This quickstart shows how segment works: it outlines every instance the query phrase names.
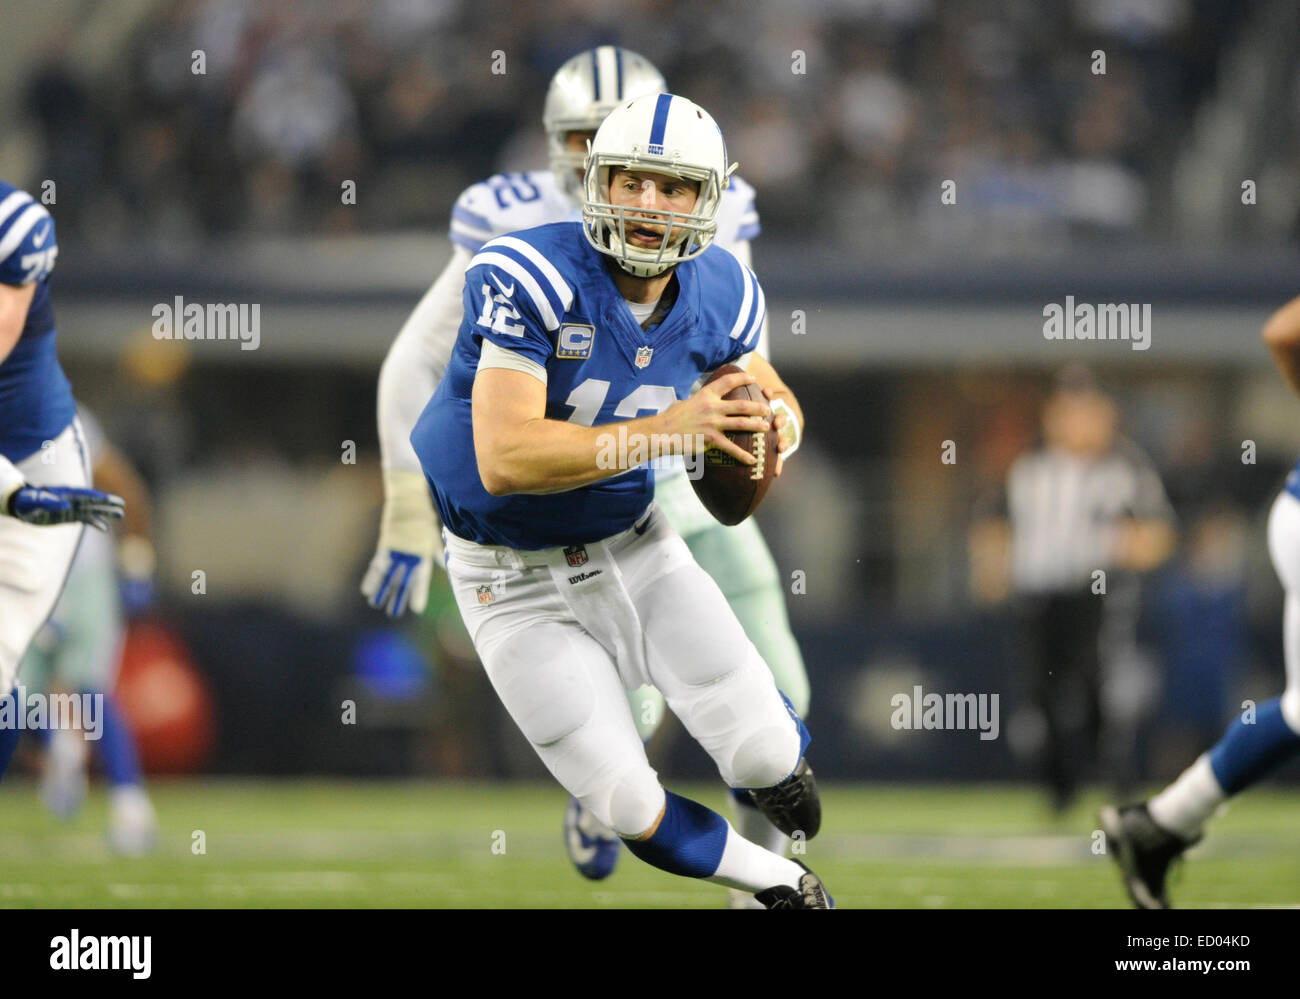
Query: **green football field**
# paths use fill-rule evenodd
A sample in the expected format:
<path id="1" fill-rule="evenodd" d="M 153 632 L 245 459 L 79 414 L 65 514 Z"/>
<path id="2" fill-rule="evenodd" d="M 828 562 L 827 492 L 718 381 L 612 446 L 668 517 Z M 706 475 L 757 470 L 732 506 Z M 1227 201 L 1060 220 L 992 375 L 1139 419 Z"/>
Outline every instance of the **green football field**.
<path id="1" fill-rule="evenodd" d="M 602 883 L 586 883 L 568 866 L 561 840 L 564 795 L 556 786 L 534 785 L 309 781 L 155 781 L 152 790 L 163 834 L 151 857 L 125 860 L 109 854 L 103 832 L 107 811 L 103 793 L 93 793 L 80 817 L 66 824 L 48 816 L 30 783 L 8 782 L 0 792 L 0 905 L 8 907 L 719 907 L 725 901 L 724 889 L 661 873 L 624 854 L 613 877 Z M 1127 905 L 1110 858 L 1094 853 L 1095 796 L 1058 821 L 1049 815 L 1037 791 L 1013 787 L 842 785 L 823 788 L 826 824 L 803 858 L 820 874 L 841 907 L 1107 907 Z M 1174 875 L 1172 896 L 1179 907 L 1300 906 L 1300 794 L 1265 790 L 1246 795 L 1215 821 L 1212 835 Z M 676 788 L 717 808 L 726 806 L 717 787 Z"/>

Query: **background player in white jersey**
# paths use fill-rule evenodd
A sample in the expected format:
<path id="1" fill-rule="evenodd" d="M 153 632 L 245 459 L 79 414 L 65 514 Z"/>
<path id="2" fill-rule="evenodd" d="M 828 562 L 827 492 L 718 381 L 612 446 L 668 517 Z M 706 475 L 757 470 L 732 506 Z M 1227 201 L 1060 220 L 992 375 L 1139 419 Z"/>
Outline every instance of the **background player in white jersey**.
<path id="1" fill-rule="evenodd" d="M 747 465 L 756 459 L 728 439 L 723 431 L 775 427 L 780 434 L 776 472 L 798 436 L 801 413 L 793 394 L 754 349 L 764 317 L 762 292 L 751 271 L 712 243 L 721 193 L 730 173 L 721 132 L 709 115 L 686 99 L 659 93 L 623 103 L 608 115 L 592 142 L 585 179 L 582 223 L 551 224 L 492 240 L 474 257 L 466 274 L 464 315 L 448 371 L 410 436 L 443 523 L 449 579 L 477 652 L 503 704 L 552 774 L 640 858 L 664 870 L 746 891 L 769 907 L 829 908 L 829 896 L 808 869 L 743 838 L 717 813 L 663 789 L 648 762 L 624 693 L 651 682 L 715 763 L 728 786 L 743 791 L 786 834 L 816 835 L 821 804 L 804 754 L 809 736 L 714 583 L 655 507 L 653 471 L 630 455 L 605 461 L 614 422 L 618 439 L 662 453 L 696 454 L 717 446 Z M 724 401 L 732 387 L 758 383 L 769 402 Z M 705 375 L 729 362 L 749 367 L 699 389 Z"/>
<path id="2" fill-rule="evenodd" d="M 619 47 L 603 46 L 573 56 L 554 75 L 546 96 L 543 118 L 550 155 L 551 170 L 498 175 L 470 187 L 458 198 L 451 217 L 452 259 L 416 308 L 389 351 L 379 382 L 379 417 L 386 497 L 378 549 L 362 588 L 373 604 L 399 615 L 408 603 L 418 612 L 423 607 L 431 564 L 439 561 L 438 524 L 408 438 L 419 412 L 445 373 L 463 313 L 462 291 L 466 266 L 487 240 L 511 232 L 579 217 L 586 146 L 605 117 L 620 101 L 667 90 L 663 77 L 644 57 Z M 729 528 L 718 523 L 698 502 L 680 459 L 669 459 L 656 467 L 656 501 L 702 567 L 716 580 L 783 691 L 801 716 L 807 715 L 810 693 L 803 658 L 792 634 L 776 564 L 754 520 Z M 572 799 L 565 816 L 566 846 L 577 869 L 596 880 L 613 872 L 621 841 Z M 716 242 L 748 266 L 751 259 L 749 241 L 760 232 L 752 187 L 734 175 L 725 189 L 718 210 Z M 741 834 L 774 850 L 785 849 L 786 839 L 744 796 L 734 796 L 734 814 Z M 651 686 L 632 694 L 633 715 L 644 739 L 649 739 L 664 717 L 664 698 Z M 759 335 L 758 353 L 768 356 L 766 323 Z M 752 904 L 750 895 L 732 892 L 733 905 Z"/>
<path id="3" fill-rule="evenodd" d="M 90 472 L 70 386 L 59 365 L 56 352 L 56 333 L 48 282 L 58 251 L 52 216 L 28 194 L 0 180 L 0 698 L 12 698 L 19 664 L 31 641 L 55 607 L 86 522 L 106 530 L 106 519 L 122 516 L 121 498 L 89 488 Z M 21 731 L 17 726 L 0 728 L 0 777 L 6 770 Z M 7 717 L 16 718 L 21 705 L 10 705 Z"/>
<path id="4" fill-rule="evenodd" d="M 1296 465 L 1273 504 L 1268 521 L 1268 544 L 1272 562 L 1284 589 L 1283 641 L 1286 681 L 1284 694 L 1261 704 L 1234 720 L 1218 743 L 1203 754 L 1173 783 L 1146 802 L 1102 809 L 1101 822 L 1131 898 L 1139 908 L 1169 908 L 1165 880 L 1170 865 L 1203 836 L 1203 826 L 1224 801 L 1266 776 L 1300 750 L 1300 464 Z M 1266 323 L 1262 334 L 1287 382 L 1300 395 L 1300 297 L 1280 309 Z"/>
<path id="5" fill-rule="evenodd" d="M 87 788 L 88 742 L 93 743 L 109 786 L 108 842 L 114 852 L 131 856 L 147 853 L 156 843 L 157 825 L 154 810 L 144 787 L 134 735 L 113 694 L 125 638 L 125 610 L 140 612 L 151 602 L 153 562 L 150 497 L 145 483 L 130 462 L 107 440 L 95 416 L 82 405 L 78 409 L 94 484 L 127 500 L 120 544 L 109 533 L 91 532 L 82 539 L 56 609 L 31 644 L 19 671 L 26 691 L 70 692 L 99 698 L 98 735 L 92 742 L 77 728 L 47 730 L 48 748 L 40 789 L 47 807 L 60 818 L 72 818 L 83 804 Z"/>

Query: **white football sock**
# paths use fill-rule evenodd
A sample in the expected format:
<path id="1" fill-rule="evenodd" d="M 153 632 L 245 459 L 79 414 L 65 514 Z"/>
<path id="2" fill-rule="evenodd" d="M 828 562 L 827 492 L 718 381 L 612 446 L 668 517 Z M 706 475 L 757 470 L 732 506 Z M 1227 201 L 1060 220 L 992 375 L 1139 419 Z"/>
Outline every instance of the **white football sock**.
<path id="1" fill-rule="evenodd" d="M 1209 755 L 1204 753 L 1171 784 L 1147 803 L 1152 818 L 1158 825 L 1187 839 L 1195 838 L 1200 832 L 1203 825 L 1227 796 L 1216 779 L 1210 764 Z"/>
<path id="2" fill-rule="evenodd" d="M 714 874 L 705 880 L 748 892 L 752 894 L 782 884 L 797 888 L 804 871 L 799 865 L 744 838 L 728 822 L 728 834 L 722 857 Z"/>
<path id="3" fill-rule="evenodd" d="M 767 819 L 757 807 L 752 804 L 743 802 L 732 795 L 730 799 L 735 828 L 746 839 L 780 856 L 786 856 L 789 839 Z M 755 899 L 753 893 L 740 889 L 732 888 L 729 893 L 729 907 L 735 909 L 761 909 L 765 907 Z"/>

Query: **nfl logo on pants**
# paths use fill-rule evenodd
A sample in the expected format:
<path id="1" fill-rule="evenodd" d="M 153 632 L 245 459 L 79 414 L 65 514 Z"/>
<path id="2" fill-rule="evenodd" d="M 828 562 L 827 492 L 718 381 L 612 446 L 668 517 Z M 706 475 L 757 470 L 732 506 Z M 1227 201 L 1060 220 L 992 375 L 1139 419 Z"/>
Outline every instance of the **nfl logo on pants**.
<path id="1" fill-rule="evenodd" d="M 643 369 L 649 365 L 653 352 L 653 348 L 647 346 L 638 348 L 635 359 L 635 366 L 639 369 Z"/>
<path id="2" fill-rule="evenodd" d="M 579 567 L 587 563 L 588 559 L 588 555 L 585 546 L 579 545 L 565 548 L 564 551 L 567 563 L 571 567 Z"/>
<path id="3" fill-rule="evenodd" d="M 477 599 L 480 604 L 484 605 L 491 604 L 494 600 L 494 594 L 490 585 L 481 585 L 476 588 Z"/>

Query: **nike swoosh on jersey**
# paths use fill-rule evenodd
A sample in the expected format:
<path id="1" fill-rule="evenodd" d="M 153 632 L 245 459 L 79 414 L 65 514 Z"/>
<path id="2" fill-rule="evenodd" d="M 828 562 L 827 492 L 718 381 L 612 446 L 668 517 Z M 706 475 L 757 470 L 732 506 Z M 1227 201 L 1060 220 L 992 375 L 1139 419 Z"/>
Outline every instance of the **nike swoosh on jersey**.
<path id="1" fill-rule="evenodd" d="M 490 275 L 493 282 L 506 298 L 512 297 L 516 285 L 512 282 L 507 289 L 497 278 L 495 275 Z"/>
<path id="2" fill-rule="evenodd" d="M 38 249 L 42 247 L 49 235 L 52 229 L 52 223 L 47 225 L 39 235 L 34 234 L 32 238 L 33 246 Z"/>

